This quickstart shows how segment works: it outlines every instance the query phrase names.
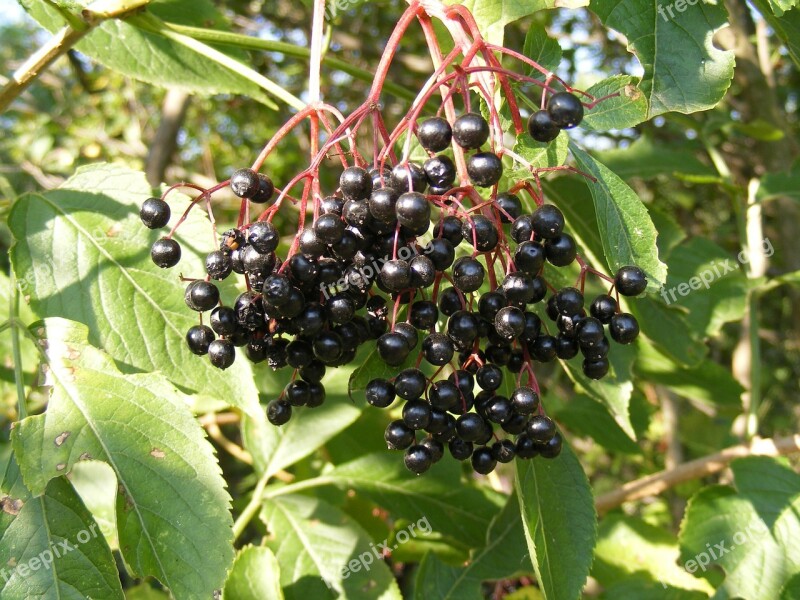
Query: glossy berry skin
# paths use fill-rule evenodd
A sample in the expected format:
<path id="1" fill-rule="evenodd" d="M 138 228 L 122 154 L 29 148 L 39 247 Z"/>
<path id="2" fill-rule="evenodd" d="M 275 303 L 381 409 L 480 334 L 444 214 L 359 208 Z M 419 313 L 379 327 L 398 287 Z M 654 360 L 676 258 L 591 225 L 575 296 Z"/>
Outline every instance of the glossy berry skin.
<path id="1" fill-rule="evenodd" d="M 238 323 L 236 311 L 230 307 L 221 306 L 213 309 L 210 316 L 209 323 L 214 332 L 219 335 L 230 336 L 234 334 L 238 328 Z"/>
<path id="2" fill-rule="evenodd" d="M 175 266 L 180 261 L 181 255 L 181 249 L 179 243 L 170 238 L 163 238 L 156 241 L 151 248 L 151 257 L 154 263 L 161 268 L 169 268 Z"/>
<path id="3" fill-rule="evenodd" d="M 489 363 L 479 368 L 476 374 L 476 383 L 483 389 L 481 390 L 493 391 L 499 388 L 503 379 L 502 369 L 496 365 Z"/>
<path id="4" fill-rule="evenodd" d="M 546 240 L 545 247 L 545 252 L 547 260 L 553 265 L 559 267 L 569 266 L 575 259 L 577 255 L 577 247 L 573 238 L 569 234 L 563 233 L 554 238 Z"/>
<path id="5" fill-rule="evenodd" d="M 529 351 L 532 358 L 540 362 L 550 362 L 556 358 L 556 340 L 553 336 L 542 334 L 537 337 L 529 346 Z"/>
<path id="6" fill-rule="evenodd" d="M 440 236 L 451 243 L 453 246 L 457 246 L 463 239 L 462 231 L 463 223 L 457 216 L 452 215 L 448 215 L 441 220 L 434 230 L 436 236 Z"/>
<path id="7" fill-rule="evenodd" d="M 467 161 L 467 172 L 471 181 L 475 186 L 482 187 L 490 187 L 499 182 L 503 172 L 503 167 L 501 159 L 495 154 L 491 152 L 482 152 L 471 155 Z"/>
<path id="8" fill-rule="evenodd" d="M 595 298 L 590 307 L 590 314 L 604 324 L 609 324 L 612 318 L 616 313 L 618 306 L 616 301 L 613 297 L 606 295 L 600 295 Z"/>
<path id="9" fill-rule="evenodd" d="M 247 231 L 247 242 L 258 252 L 262 254 L 268 254 L 275 251 L 278 247 L 280 239 L 279 233 L 273 224 L 265 221 L 261 221 L 252 224 Z"/>
<path id="10" fill-rule="evenodd" d="M 491 421 L 495 423 L 501 424 L 507 421 L 512 415 L 512 406 L 509 400 L 503 396 L 494 396 L 487 404 L 485 409 L 487 418 Z"/>
<path id="11" fill-rule="evenodd" d="M 409 400 L 404 405 L 402 413 L 403 422 L 410 428 L 414 430 L 419 430 L 423 429 L 429 425 L 431 417 L 431 407 L 427 402 L 420 400 Z"/>
<path id="12" fill-rule="evenodd" d="M 533 414 L 539 408 L 539 396 L 536 391 L 529 387 L 520 387 L 513 392 L 510 398 L 511 404 L 513 408 L 518 414 L 525 415 Z"/>
<path id="13" fill-rule="evenodd" d="M 436 366 L 441 366 L 449 363 L 453 356 L 455 351 L 453 343 L 447 335 L 437 332 L 435 332 L 428 335 L 422 342 L 422 350 L 425 360 L 429 363 Z"/>
<path id="14" fill-rule="evenodd" d="M 573 358 L 578 355 L 579 349 L 578 341 L 574 338 L 566 337 L 562 334 L 559 334 L 556 338 L 556 354 L 558 358 L 565 360 Z"/>
<path id="15" fill-rule="evenodd" d="M 371 216 L 382 223 L 392 223 L 396 218 L 396 204 L 399 196 L 397 192 L 394 188 L 387 187 L 373 190 L 368 203 L 368 209 Z"/>
<path id="16" fill-rule="evenodd" d="M 539 454 L 539 448 L 536 442 L 526 435 L 522 434 L 517 438 L 515 446 L 516 456 L 522 459 L 531 459 L 535 457 Z"/>
<path id="17" fill-rule="evenodd" d="M 215 337 L 214 333 L 210 327 L 203 325 L 197 325 L 192 327 L 187 331 L 186 338 L 187 345 L 192 353 L 198 355 L 207 355 L 210 344 L 214 341 Z"/>
<path id="18" fill-rule="evenodd" d="M 435 326 L 438 320 L 439 312 L 434 302 L 425 300 L 420 300 L 412 304 L 410 312 L 410 323 L 419 329 L 427 330 Z"/>
<path id="19" fill-rule="evenodd" d="M 474 442 L 478 440 L 482 437 L 487 426 L 484 420 L 476 413 L 466 413 L 457 418 L 456 427 L 459 437 L 465 441 Z"/>
<path id="20" fill-rule="evenodd" d="M 604 357 L 603 358 L 591 359 L 584 359 L 582 366 L 583 373 L 589 378 L 594 380 L 598 380 L 604 377 L 608 373 L 610 366 L 608 359 Z"/>
<path id="21" fill-rule="evenodd" d="M 410 287 L 411 283 L 411 272 L 409 264 L 406 261 L 397 259 L 386 261 L 381 269 L 380 275 L 381 281 L 388 291 L 399 292 Z"/>
<path id="22" fill-rule="evenodd" d="M 465 441 L 459 438 L 457 438 L 449 442 L 448 449 L 453 458 L 460 461 L 463 461 L 471 457 L 473 452 L 473 443 Z"/>
<path id="23" fill-rule="evenodd" d="M 510 235 L 515 242 L 520 243 L 531 240 L 533 236 L 533 228 L 531 215 L 522 215 L 514 220 L 510 229 Z"/>
<path id="24" fill-rule="evenodd" d="M 394 402 L 395 398 L 395 390 L 392 383 L 385 379 L 379 378 L 372 380 L 367 384 L 365 392 L 367 402 L 371 405 L 380 408 L 386 408 Z"/>
<path id="25" fill-rule="evenodd" d="M 267 418 L 270 423 L 275 426 L 282 426 L 290 420 L 292 413 L 291 405 L 287 402 L 282 400 L 272 400 L 267 407 Z"/>
<path id="26" fill-rule="evenodd" d="M 431 452 L 425 445 L 417 444 L 408 448 L 404 457 L 404 462 L 407 469 L 418 475 L 427 471 L 433 463 Z"/>
<path id="27" fill-rule="evenodd" d="M 428 397 L 430 402 L 434 409 L 449 410 L 453 409 L 460 404 L 461 397 L 458 389 L 453 382 L 440 380 L 434 383 L 429 389 Z"/>
<path id="28" fill-rule="evenodd" d="M 517 303 L 521 305 L 530 302 L 534 296 L 535 291 L 532 277 L 520 272 L 514 272 L 507 275 L 503 281 L 502 286 L 503 293 L 509 302 Z"/>
<path id="29" fill-rule="evenodd" d="M 465 149 L 477 149 L 487 141 L 490 134 L 489 124 L 482 116 L 476 113 L 466 113 L 458 118 L 453 125 L 453 140 L 461 147 Z"/>
<path id="30" fill-rule="evenodd" d="M 486 475 L 490 473 L 495 469 L 497 462 L 489 448 L 485 447 L 479 447 L 473 451 L 471 462 L 473 468 L 478 474 Z"/>
<path id="31" fill-rule="evenodd" d="M 405 338 L 401 333 L 391 332 L 383 335 L 378 339 L 376 345 L 379 355 L 384 362 L 391 366 L 397 366 L 403 363 L 410 352 L 409 346 Z"/>
<path id="32" fill-rule="evenodd" d="M 191 309 L 199 312 L 211 310 L 219 303 L 219 289 L 212 283 L 200 280 L 196 280 L 189 283 L 186 289 L 184 297 L 187 306 Z"/>
<path id="33" fill-rule="evenodd" d="M 587 317 L 580 320 L 576 327 L 577 339 L 582 347 L 591 347 L 599 343 L 604 339 L 605 335 L 603 324 L 597 319 L 593 317 Z"/>
<path id="34" fill-rule="evenodd" d="M 420 255 L 414 257 L 410 262 L 411 287 L 419 289 L 430 287 L 434 283 L 436 275 L 436 269 L 434 264 L 428 256 Z"/>
<path id="35" fill-rule="evenodd" d="M 297 380 L 291 382 L 284 387 L 283 397 L 291 406 L 303 406 L 307 404 L 309 397 L 310 384 L 302 380 Z"/>
<path id="36" fill-rule="evenodd" d="M 231 366 L 235 359 L 235 349 L 233 344 L 230 340 L 222 339 L 216 339 L 209 345 L 208 352 L 211 364 L 216 367 L 223 370 Z"/>
<path id="37" fill-rule="evenodd" d="M 519 245 L 516 250 L 514 256 L 514 263 L 517 269 L 530 275 L 537 275 L 541 270 L 544 265 L 545 259 L 545 250 L 543 246 L 536 242 L 526 241 Z"/>
<path id="38" fill-rule="evenodd" d="M 332 244 L 341 239 L 345 229 L 345 224 L 339 216 L 329 213 L 328 214 L 320 215 L 313 226 L 314 233 L 320 240 L 327 244 Z"/>
<path id="39" fill-rule="evenodd" d="M 482 215 L 475 215 L 464 220 L 461 231 L 464 240 L 481 252 L 489 252 L 495 249 L 499 240 L 498 230 L 493 221 Z"/>
<path id="40" fill-rule="evenodd" d="M 274 185 L 271 179 L 266 175 L 258 173 L 259 184 L 258 189 L 253 195 L 249 197 L 250 201 L 256 204 L 265 204 L 270 201 L 274 193 Z"/>
<path id="41" fill-rule="evenodd" d="M 555 458 L 560 454 L 563 444 L 562 436 L 557 432 L 548 442 L 539 446 L 538 450 L 541 457 L 550 459 Z"/>
<path id="42" fill-rule="evenodd" d="M 413 350 L 418 345 L 418 332 L 414 326 L 406 322 L 400 322 L 395 324 L 394 332 L 398 333 L 403 336 L 410 350 Z"/>
<path id="43" fill-rule="evenodd" d="M 497 462 L 504 463 L 508 463 L 512 461 L 516 455 L 515 444 L 509 440 L 502 440 L 494 443 L 491 447 L 491 452 L 493 457 Z"/>
<path id="44" fill-rule="evenodd" d="M 549 239 L 553 239 L 559 236 L 563 231 L 565 224 L 565 220 L 562 212 L 556 206 L 545 204 L 536 209 L 531 216 L 531 221 L 534 232 L 538 238 Z"/>
<path id="45" fill-rule="evenodd" d="M 556 427 L 554 422 L 549 417 L 542 415 L 534 415 L 529 421 L 526 430 L 527 435 L 536 442 L 541 443 L 545 443 L 552 439 L 556 432 Z"/>
<path id="46" fill-rule="evenodd" d="M 521 215 L 522 211 L 522 204 L 520 199 L 517 195 L 509 193 L 501 193 L 497 195 L 495 202 L 495 206 L 498 210 L 499 216 L 502 223 L 511 223 Z"/>
<path id="47" fill-rule="evenodd" d="M 417 128 L 416 132 L 421 145 L 427 150 L 433 152 L 441 152 L 450 146 L 452 138 L 452 129 L 449 123 L 446 119 L 439 117 L 431 117 L 422 122 Z"/>
<path id="48" fill-rule="evenodd" d="M 424 374 L 419 369 L 413 368 L 402 370 L 396 377 L 394 384 L 394 388 L 396 395 L 406 400 L 415 400 L 420 398 L 424 392 L 427 382 Z"/>
<path id="49" fill-rule="evenodd" d="M 407 192 L 400 195 L 396 204 L 396 213 L 398 222 L 412 230 L 419 235 L 428 229 L 430 222 L 431 208 L 426 198 L 421 193 L 413 192 Z"/>
<path id="50" fill-rule="evenodd" d="M 547 111 L 554 125 L 563 129 L 569 129 L 575 127 L 582 121 L 584 114 L 584 108 L 577 96 L 567 92 L 559 92 L 550 97 L 547 106 Z"/>
<path id="51" fill-rule="evenodd" d="M 479 289 L 483 283 L 484 279 L 484 269 L 480 262 L 471 257 L 461 257 L 454 262 L 452 271 L 454 284 L 460 290 L 465 293 L 473 292 Z"/>
<path id="52" fill-rule="evenodd" d="M 613 316 L 610 321 L 609 330 L 612 339 L 618 343 L 623 344 L 630 344 L 637 338 L 640 330 L 638 323 L 635 317 L 628 313 L 621 313 Z"/>
<path id="53" fill-rule="evenodd" d="M 391 186 L 400 192 L 407 192 L 411 191 L 419 193 L 424 192 L 428 185 L 428 181 L 424 170 L 417 163 L 408 163 L 395 166 L 392 170 Z"/>
<path id="54" fill-rule="evenodd" d="M 494 322 L 495 329 L 500 336 L 506 340 L 510 341 L 519 337 L 523 332 L 525 328 L 525 317 L 522 310 L 516 307 L 509 306 L 501 309 L 495 317 Z"/>
<path id="55" fill-rule="evenodd" d="M 163 200 L 159 198 L 148 198 L 143 204 L 140 210 L 140 218 L 143 224 L 150 229 L 158 229 L 167 225 L 171 215 L 171 211 L 169 205 Z"/>
<path id="56" fill-rule="evenodd" d="M 555 139 L 559 134 L 561 130 L 552 120 L 548 111 L 544 110 L 540 110 L 532 114 L 529 118 L 527 124 L 528 133 L 534 140 L 543 143 L 547 143 Z"/>
<path id="57" fill-rule="evenodd" d="M 633 266 L 623 266 L 617 272 L 615 278 L 615 285 L 619 293 L 625 296 L 637 296 L 643 293 L 647 286 L 647 279 L 645 274 L 639 267 Z"/>
<path id="58" fill-rule="evenodd" d="M 254 196 L 259 192 L 260 182 L 258 175 L 252 169 L 244 168 L 234 172 L 230 180 L 230 185 L 231 189 L 235 195 L 241 198 L 250 198 Z"/>
<path id="59" fill-rule="evenodd" d="M 340 175 L 339 184 L 343 196 L 345 200 L 360 200 L 369 198 L 373 188 L 373 182 L 372 178 L 366 170 L 360 167 L 349 167 Z"/>
<path id="60" fill-rule="evenodd" d="M 559 314 L 567 316 L 578 314 L 583 309 L 584 299 L 583 295 L 577 288 L 571 287 L 564 287 L 555 294 L 555 308 Z"/>
<path id="61" fill-rule="evenodd" d="M 341 337 L 336 333 L 332 331 L 324 331 L 315 336 L 312 344 L 315 357 L 324 363 L 329 364 L 335 361 L 342 355 L 343 349 L 343 345 Z"/>
<path id="62" fill-rule="evenodd" d="M 452 160 L 446 155 L 440 155 L 428 159 L 423 165 L 423 170 L 427 178 L 429 185 L 433 188 L 449 190 L 455 181 L 456 177 L 456 169 Z"/>
<path id="63" fill-rule="evenodd" d="M 410 428 L 401 420 L 395 420 L 390 423 L 385 430 L 384 437 L 388 448 L 394 450 L 399 450 L 407 448 L 413 443 L 415 438 L 414 431 Z"/>
<path id="64" fill-rule="evenodd" d="M 206 271 L 211 278 L 217 280 L 224 280 L 232 271 L 233 267 L 231 258 L 229 253 L 219 250 L 210 253 L 206 256 L 205 263 L 205 267 Z"/>

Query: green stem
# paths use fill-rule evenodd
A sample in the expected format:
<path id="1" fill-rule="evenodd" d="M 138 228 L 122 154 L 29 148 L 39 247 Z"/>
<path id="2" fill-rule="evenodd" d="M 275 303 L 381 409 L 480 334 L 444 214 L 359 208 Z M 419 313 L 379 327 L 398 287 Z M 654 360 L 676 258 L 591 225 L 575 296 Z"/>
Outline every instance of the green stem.
<path id="1" fill-rule="evenodd" d="M 79 41 L 89 30 L 88 26 L 83 29 L 76 29 L 68 24 L 51 37 L 49 41 L 32 55 L 25 62 L 11 77 L 6 85 L 0 91 L 0 113 L 4 112 L 15 99 L 29 86 L 36 80 L 41 73 Z"/>
<path id="2" fill-rule="evenodd" d="M 310 59 L 311 53 L 308 48 L 297 46 L 289 43 L 262 39 L 240 34 L 203 28 L 168 23 L 167 26 L 173 31 L 187 36 L 199 41 L 210 44 L 225 45 L 247 50 L 276 52 L 297 58 Z M 374 78 L 373 73 L 325 53 L 323 57 L 323 62 L 326 66 L 340 70 L 358 79 L 371 83 Z M 398 97 L 413 100 L 415 96 L 412 92 L 401 86 L 387 81 L 384 90 Z"/>
<path id="3" fill-rule="evenodd" d="M 19 334 L 19 322 L 18 318 L 19 310 L 19 292 L 14 278 L 12 274 L 11 283 L 10 308 L 10 318 L 12 342 L 12 352 L 14 367 L 14 373 L 18 402 L 18 418 L 21 420 L 27 417 L 26 398 L 23 377 L 23 373 L 21 352 Z"/>

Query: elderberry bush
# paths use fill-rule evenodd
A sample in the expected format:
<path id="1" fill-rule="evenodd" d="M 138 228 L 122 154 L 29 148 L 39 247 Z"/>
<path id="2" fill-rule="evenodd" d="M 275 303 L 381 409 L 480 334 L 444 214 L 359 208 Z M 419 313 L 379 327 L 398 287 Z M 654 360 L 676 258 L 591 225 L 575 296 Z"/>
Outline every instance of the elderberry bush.
<path id="1" fill-rule="evenodd" d="M 287 371 L 287 385 L 266 407 L 267 420 L 277 426 L 287 423 L 297 409 L 319 407 L 327 397 L 322 381 L 327 369 L 351 364 L 365 344 L 398 373 L 392 378 L 372 378 L 365 387 L 366 402 L 397 414 L 383 433 L 388 449 L 403 451 L 406 468 L 420 475 L 448 454 L 457 461 L 469 461 L 475 473 L 488 474 L 501 462 L 558 456 L 563 442 L 556 423 L 547 416 L 536 375 L 537 365 L 559 359 L 580 361 L 584 376 L 599 380 L 609 373 L 612 344 L 631 344 L 640 332 L 636 318 L 620 309 L 619 296 L 640 296 L 648 283 L 642 269 L 625 265 L 611 278 L 589 267 L 581 257 L 561 211 L 527 181 L 503 181 L 504 165 L 490 122 L 476 112 L 464 112 L 451 123 L 440 116 L 418 120 L 412 131 L 429 158 L 421 162 L 405 160 L 392 165 L 385 154 L 370 168 L 364 163 L 346 166 L 340 174 L 338 188 L 319 198 L 285 253 L 279 253 L 281 236 L 271 221 L 279 208 L 272 179 L 247 167 L 235 171 L 227 185 L 244 203 L 269 207 L 255 219 L 225 231 L 205 259 L 206 275 L 186 281 L 186 308 L 200 313 L 199 322 L 185 334 L 190 351 L 224 370 L 241 358 Z M 581 122 L 585 108 L 576 94 L 561 92 L 551 95 L 546 108 L 529 116 L 528 133 L 543 143 Z M 165 269 L 179 264 L 181 252 L 173 231 L 153 244 L 152 261 Z M 163 198 L 150 198 L 141 207 L 141 221 L 151 229 L 165 227 L 171 210 Z M 243 290 L 236 297 L 222 298 L 217 282 L 238 276 Z M 550 280 L 553 272 L 574 273 L 578 265 L 576 284 L 555 287 Z M 584 296 L 589 274 L 608 286 L 602 293 Z M 459 174 L 454 157 L 460 156 L 466 169 Z"/>

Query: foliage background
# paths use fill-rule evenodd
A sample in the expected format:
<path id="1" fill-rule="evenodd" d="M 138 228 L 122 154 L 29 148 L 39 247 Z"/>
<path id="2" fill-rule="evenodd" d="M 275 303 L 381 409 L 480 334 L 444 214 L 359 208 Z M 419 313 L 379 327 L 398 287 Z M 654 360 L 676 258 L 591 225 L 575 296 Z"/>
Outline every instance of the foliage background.
<path id="1" fill-rule="evenodd" d="M 796 273 L 800 267 L 798 132 L 800 8 L 781 2 L 730 0 L 688 7 L 680 21 L 657 22 L 653 38 L 664 66 L 689 65 L 673 87 L 645 90 L 651 110 L 646 121 L 601 132 L 583 128 L 572 136 L 637 192 L 658 230 L 659 257 L 669 266 L 667 289 L 767 238 L 774 249 L 762 272 L 747 264 L 667 307 L 657 292 L 635 305 L 645 336 L 626 358 L 632 366 L 629 388 L 579 389 L 567 378 L 545 370 L 546 404 L 561 422 L 572 449 L 552 465 L 538 466 L 519 475 L 523 511 L 513 493 L 513 468 L 487 480 L 467 478 L 456 465 L 439 465 L 422 480 L 408 477 L 382 446 L 385 417 L 347 399 L 347 370 L 337 370 L 326 384 L 331 394 L 324 410 L 303 415 L 279 434 L 267 427 L 256 399 L 267 402 L 283 385 L 268 369 L 239 366 L 224 378 L 158 341 L 166 323 L 189 323 L 175 278 L 136 273 L 152 241 L 136 222 L 134 208 L 162 182 L 191 181 L 207 186 L 247 163 L 293 111 L 245 81 L 162 69 L 131 78 L 123 51 L 97 63 L 90 43 L 56 62 L 0 118 L 0 238 L 3 265 L 2 321 L 10 319 L 0 338 L 0 464 L 6 465 L 0 496 L 0 568 L 11 568 L 55 539 L 68 539 L 92 520 L 105 525 L 103 538 L 81 547 L 50 572 L 0 583 L 0 598 L 54 597 L 57 589 L 84 597 L 87 584 L 101 597 L 158 598 L 169 588 L 176 597 L 206 597 L 221 585 L 236 550 L 225 597 L 334 597 L 320 576 L 346 597 L 496 598 L 800 598 L 800 486 L 793 459 L 745 457 L 717 475 L 691 477 L 655 496 L 603 508 L 596 533 L 584 472 L 599 503 L 625 483 L 760 437 L 784 440 L 797 431 L 800 321 Z M 602 0 L 583 8 L 547 10 L 543 3 L 472 0 L 469 4 L 487 28 L 512 5 L 519 8 L 504 30 L 504 45 L 533 53 L 543 30 L 563 49 L 558 73 L 584 89 L 612 75 L 647 75 L 648 54 L 636 19 L 623 20 Z M 308 47 L 309 3 L 277 1 L 197 3 L 171 0 L 155 3 L 161 19 L 292 45 L 270 52 L 224 48 L 301 100 L 307 84 L 307 60 L 295 49 Z M 330 56 L 367 73 L 356 77 L 335 65 L 324 67 L 324 99 L 345 111 L 361 104 L 384 43 L 401 11 L 397 3 L 378 1 L 353 5 L 330 18 Z M 396 92 L 383 95 L 388 120 L 404 115 L 408 91 L 420 89 L 431 67 L 420 31 L 411 29 L 390 75 Z M 50 36 L 36 22 L 7 0 L 0 32 L 0 73 L 9 74 Z M 714 37 L 706 76 L 725 92 L 723 100 L 663 111 L 671 92 L 696 92 L 699 56 L 675 32 L 689 21 L 697 38 L 711 42 L 711 29 L 727 23 Z M 546 189 L 589 249 L 602 247 L 586 187 L 559 177 Z M 342 580 L 340 564 L 426 515 L 435 531 L 399 546 L 389 561 Z M 769 535 L 742 546 L 705 573 L 690 574 L 680 566 L 751 524 L 755 518 L 767 523 Z M 309 141 L 298 132 L 268 163 L 273 180 L 285 181 L 304 167 Z M 166 450 L 167 460 L 141 463 L 128 456 L 125 427 L 136 429 L 153 459 Z M 47 412 L 17 426 L 13 459 L 10 426 L 19 419 L 18 395 L 25 394 L 29 414 L 41 414 L 48 399 L 41 382 L 56 384 Z M 46 317 L 51 372 L 42 380 L 39 328 L 20 328 Z M 40 23 L 55 19 L 51 2 L 21 2 Z M 187 527 L 186 516 L 206 526 L 166 541 L 153 534 Z M 239 204 L 222 196 L 218 217 L 233 222 Z M 544 529 L 532 566 L 523 521 L 531 538 Z M 204 221 L 193 221 L 198 253 L 205 253 Z M 55 448 L 45 439 L 88 428 Z M 267 495 L 263 503 L 250 501 L 258 481 Z M 238 519 L 232 548 L 228 501 Z M 17 307 L 11 280 L 11 261 L 20 291 Z M 630 0 L 632 14 L 656 9 Z M 644 54 L 642 62 L 625 49 L 628 43 Z M 8 499 L 25 500 L 22 511 L 9 505 Z M 82 451 L 103 462 L 78 461 Z M 613 417 L 598 400 L 600 394 L 614 409 Z M 196 423 L 205 427 L 217 458 Z M 67 478 L 51 467 L 66 464 Z M 329 170 L 329 189 L 339 173 Z"/>

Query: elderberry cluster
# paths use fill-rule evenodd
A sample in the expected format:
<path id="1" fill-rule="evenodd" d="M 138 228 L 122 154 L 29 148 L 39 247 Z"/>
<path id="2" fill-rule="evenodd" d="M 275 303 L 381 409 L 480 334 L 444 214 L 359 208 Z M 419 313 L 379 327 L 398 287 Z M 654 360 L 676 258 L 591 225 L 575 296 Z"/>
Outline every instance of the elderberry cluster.
<path id="1" fill-rule="evenodd" d="M 299 231 L 288 257 L 278 257 L 279 233 L 266 217 L 225 232 L 218 248 L 207 255 L 205 278 L 189 281 L 184 296 L 189 309 L 208 314 L 208 324 L 193 325 L 185 337 L 190 350 L 223 370 L 235 362 L 237 346 L 254 363 L 265 361 L 275 370 L 288 366 L 295 372 L 279 397 L 268 404 L 266 417 L 276 426 L 287 422 L 296 406 L 316 407 L 326 399 L 321 380 L 327 368 L 351 364 L 362 344 L 373 342 L 382 361 L 400 371 L 394 378 L 373 378 L 366 386 L 366 399 L 372 406 L 388 408 L 401 398 L 403 417 L 388 424 L 384 437 L 390 449 L 405 450 L 405 465 L 420 474 L 443 457 L 445 445 L 456 460 L 470 459 L 474 471 L 485 474 L 515 458 L 556 457 L 563 442 L 554 422 L 544 414 L 532 365 L 582 355 L 583 374 L 595 380 L 608 374 L 610 341 L 629 345 L 640 333 L 635 317 L 622 311 L 612 291 L 629 297 L 641 294 L 648 283 L 642 270 L 632 265 L 619 270 L 608 293 L 596 296 L 587 307 L 583 293 L 586 270 L 582 262 L 580 286 L 554 289 L 545 278 L 545 269 L 571 266 L 578 255 L 574 238 L 566 232 L 562 211 L 534 196 L 535 210 L 526 210 L 517 191 L 497 191 L 504 165 L 496 152 L 480 150 L 490 138 L 490 126 L 480 114 L 467 112 L 451 123 L 440 117 L 427 118 L 413 129 L 429 158 L 421 164 L 405 161 L 395 166 L 349 167 L 342 172 L 335 194 L 317 200 L 311 225 Z M 528 127 L 534 140 L 549 141 L 562 129 L 577 126 L 584 114 L 579 98 L 564 91 L 550 97 L 546 110 L 532 114 Z M 246 203 L 269 204 L 275 192 L 270 178 L 247 168 L 234 172 L 229 188 Z M 141 219 L 148 228 L 164 228 L 171 215 L 165 200 L 151 197 L 141 208 Z M 159 267 L 172 267 L 180 261 L 180 245 L 169 235 L 155 242 L 150 255 Z M 244 275 L 247 290 L 225 305 L 215 283 L 234 273 Z M 457 168 L 447 152 L 455 143 L 464 156 L 469 185 L 456 188 Z M 491 188 L 488 201 L 474 188 Z"/>

